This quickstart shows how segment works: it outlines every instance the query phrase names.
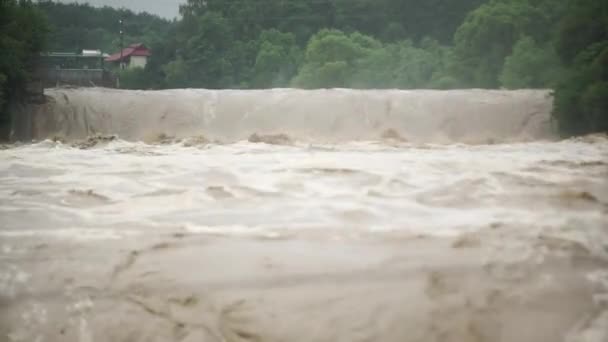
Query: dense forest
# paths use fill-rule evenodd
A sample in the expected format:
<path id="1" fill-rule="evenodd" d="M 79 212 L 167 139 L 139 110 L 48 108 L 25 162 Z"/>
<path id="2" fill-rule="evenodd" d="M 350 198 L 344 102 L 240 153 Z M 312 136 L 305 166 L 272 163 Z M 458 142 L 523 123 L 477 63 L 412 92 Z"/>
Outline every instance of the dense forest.
<path id="1" fill-rule="evenodd" d="M 124 88 L 150 89 L 194 87 L 203 88 L 259 88 L 282 87 L 318 88 L 333 87 L 366 88 L 427 88 L 440 89 L 463 88 L 550 88 L 555 90 L 555 116 L 564 135 L 608 131 L 608 0 L 250 0 L 189 0 L 180 7 L 181 18 L 171 22 L 146 13 L 138 14 L 123 10 L 39 1 L 33 9 L 29 1 L 1 0 L 2 5 L 28 12 L 34 17 L 45 14 L 47 24 L 39 31 L 13 32 L 16 25 L 12 12 L 2 11 L 0 50 L 3 54 L 0 66 L 0 82 L 24 78 L 12 74 L 27 58 L 4 58 L 6 49 L 28 53 L 41 49 L 40 34 L 48 29 L 45 49 L 75 51 L 85 48 L 114 52 L 119 48 L 119 19 L 124 20 L 125 44 L 142 42 L 152 49 L 152 56 L 145 69 L 132 69 L 121 72 L 121 83 Z M 24 48 L 10 45 L 11 36 L 18 41 L 32 41 L 32 45 Z"/>
<path id="2" fill-rule="evenodd" d="M 48 32 L 45 15 L 29 1 L 0 0 L 0 138 L 6 135 L 6 128 L 9 123 L 8 106 L 11 99 L 22 98 L 25 91 L 28 79 L 28 72 L 36 61 L 37 54 L 44 49 Z"/>
<path id="3" fill-rule="evenodd" d="M 125 42 L 136 42 L 151 45 L 157 44 L 161 39 L 165 39 L 172 23 L 153 15 L 146 13 L 134 13 L 125 9 L 116 9 L 109 7 L 96 8 L 86 4 L 72 3 L 73 4 L 58 3 L 47 0 L 42 0 L 37 3 L 37 7 L 46 14 L 48 24 L 50 29 L 47 48 L 52 51 L 78 52 L 84 49 L 100 50 L 108 53 L 115 52 L 120 47 L 120 33 L 121 27 L 118 22 L 121 18 L 124 22 Z"/>

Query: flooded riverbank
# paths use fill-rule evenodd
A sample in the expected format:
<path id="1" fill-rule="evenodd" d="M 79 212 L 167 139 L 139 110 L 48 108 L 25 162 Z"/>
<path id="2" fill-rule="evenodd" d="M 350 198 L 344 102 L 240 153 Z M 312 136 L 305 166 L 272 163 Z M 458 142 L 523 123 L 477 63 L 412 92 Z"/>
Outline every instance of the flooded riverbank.
<path id="1" fill-rule="evenodd" d="M 155 91 L 135 91 L 95 88 L 59 89 L 46 89 L 47 104 L 29 106 L 15 116 L 12 138 L 21 141 L 60 139 L 67 141 L 83 139 L 93 135 L 116 135 L 127 141 L 159 142 L 172 138 L 179 139 L 204 136 L 208 140 L 231 144 L 254 136 L 287 136 L 290 140 L 316 143 L 339 143 L 390 138 L 418 143 L 489 143 L 530 141 L 554 138 L 551 119 L 552 99 L 550 90 L 520 90 L 514 91 L 492 90 L 363 90 L 341 89 L 304 90 L 294 89 L 246 90 L 217 90 L 183 89 Z"/>
<path id="2" fill-rule="evenodd" d="M 568 342 L 606 342 L 608 334 L 608 137 L 599 135 L 559 141 L 551 128 L 551 100 L 547 91 L 400 91 L 304 90 L 232 91 L 182 90 L 154 92 L 133 92 L 95 89 L 52 89 L 48 104 L 33 109 L 14 123 L 13 137 L 24 142 L 0 148 L 0 340 L 15 342 L 281 341 Z"/>
<path id="3" fill-rule="evenodd" d="M 0 152 L 1 227 L 0 232 L 0 333 L 11 341 L 478 341 L 605 341 L 608 318 L 606 310 L 608 199 L 608 139 L 599 137 L 577 140 L 490 145 L 442 145 L 372 142 L 356 142 L 334 145 L 299 143 L 288 145 L 242 142 L 226 145 L 181 143 L 158 145 L 111 140 L 84 148 L 50 141 L 11 147 Z"/>

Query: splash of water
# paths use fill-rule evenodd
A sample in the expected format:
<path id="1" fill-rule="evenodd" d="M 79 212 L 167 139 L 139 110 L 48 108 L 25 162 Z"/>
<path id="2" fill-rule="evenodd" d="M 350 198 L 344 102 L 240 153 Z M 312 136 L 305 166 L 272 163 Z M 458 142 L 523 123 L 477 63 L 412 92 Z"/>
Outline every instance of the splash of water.
<path id="1" fill-rule="evenodd" d="M 89 88 L 85 89 L 47 89 L 48 102 L 43 105 L 26 107 L 15 116 L 13 134 L 15 140 L 41 140 L 55 137 L 68 140 L 83 139 L 96 134 L 117 135 L 122 139 L 130 141 L 159 141 L 168 137 L 177 138 L 200 136 L 225 142 L 245 140 L 256 134 L 260 136 L 285 136 L 287 140 L 323 142 L 340 142 L 358 140 L 382 140 L 393 137 L 413 142 L 449 143 L 453 142 L 478 143 L 525 141 L 552 138 L 553 134 L 550 119 L 552 101 L 549 90 L 498 91 L 494 90 L 456 90 L 446 91 L 424 90 L 353 90 L 341 89 L 319 90 L 278 89 L 268 90 L 194 90 L 132 91 Z"/>
<path id="2" fill-rule="evenodd" d="M 0 335 L 15 341 L 33 341 L 43 335 L 46 341 L 147 341 L 153 336 L 166 341 L 438 341 L 603 342 L 608 340 L 608 136 L 596 135 L 560 141 L 538 141 L 553 137 L 550 122 L 551 102 L 547 91 L 410 91 L 296 90 L 234 91 L 181 90 L 146 92 L 93 89 L 51 89 L 47 105 L 25 109 L 14 125 L 15 138 L 53 140 L 0 147 L 0 304 Z M 462 143 L 504 142 L 499 144 L 468 145 Z"/>

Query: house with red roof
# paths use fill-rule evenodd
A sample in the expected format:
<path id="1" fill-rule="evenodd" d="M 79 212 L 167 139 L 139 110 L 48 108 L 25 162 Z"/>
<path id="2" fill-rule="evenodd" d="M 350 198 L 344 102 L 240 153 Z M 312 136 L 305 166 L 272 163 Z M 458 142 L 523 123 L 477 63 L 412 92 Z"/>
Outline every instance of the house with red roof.
<path id="1" fill-rule="evenodd" d="M 106 58 L 105 61 L 114 64 L 118 66 L 122 65 L 124 69 L 125 68 L 132 68 L 139 67 L 143 68 L 147 65 L 147 60 L 151 55 L 151 51 L 142 44 L 138 43 L 139 44 L 133 44 L 124 49 L 120 52 L 115 53 Z"/>

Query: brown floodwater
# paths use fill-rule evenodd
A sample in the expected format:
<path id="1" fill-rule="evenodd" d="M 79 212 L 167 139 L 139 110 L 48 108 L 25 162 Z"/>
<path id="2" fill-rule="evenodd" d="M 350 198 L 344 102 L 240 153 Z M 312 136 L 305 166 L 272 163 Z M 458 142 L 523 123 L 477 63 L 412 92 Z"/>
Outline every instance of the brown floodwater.
<path id="1" fill-rule="evenodd" d="M 546 91 L 493 92 L 489 91 L 317 91 L 273 90 L 265 92 L 181 90 L 157 92 L 127 92 L 103 90 L 50 89 L 51 103 L 31 111 L 14 127 L 15 138 L 38 140 L 0 148 L 0 341 L 130 341 L 415 341 L 460 342 L 493 341 L 550 342 L 559 341 L 604 342 L 608 340 L 608 138 L 599 135 L 559 141 L 552 133 Z"/>

